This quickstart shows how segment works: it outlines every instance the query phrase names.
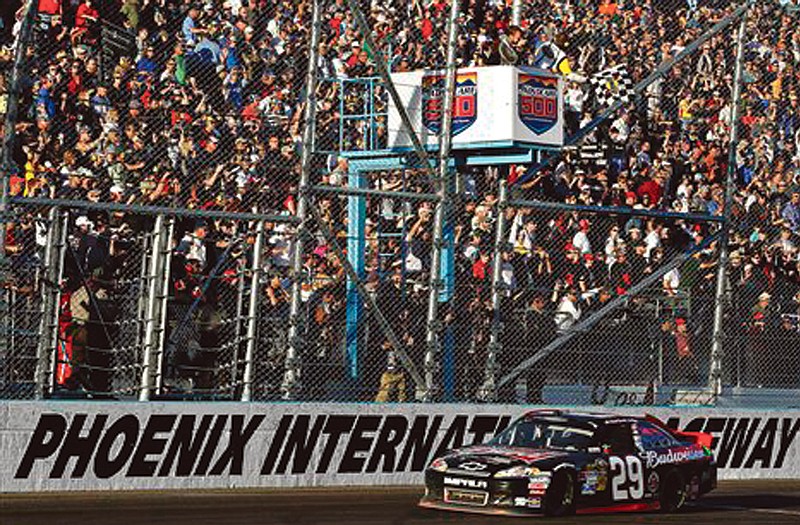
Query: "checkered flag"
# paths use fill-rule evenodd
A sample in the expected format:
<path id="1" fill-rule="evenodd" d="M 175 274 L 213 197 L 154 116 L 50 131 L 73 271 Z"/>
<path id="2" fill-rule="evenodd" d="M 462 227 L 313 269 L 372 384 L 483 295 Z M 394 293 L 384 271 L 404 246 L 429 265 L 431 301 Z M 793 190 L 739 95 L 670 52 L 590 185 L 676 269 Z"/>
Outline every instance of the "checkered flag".
<path id="1" fill-rule="evenodd" d="M 633 82 L 628 73 L 624 65 L 621 64 L 601 71 L 592 76 L 589 80 L 593 88 L 594 96 L 597 104 L 602 107 L 609 107 L 619 99 L 626 104 L 632 100 L 634 95 Z"/>

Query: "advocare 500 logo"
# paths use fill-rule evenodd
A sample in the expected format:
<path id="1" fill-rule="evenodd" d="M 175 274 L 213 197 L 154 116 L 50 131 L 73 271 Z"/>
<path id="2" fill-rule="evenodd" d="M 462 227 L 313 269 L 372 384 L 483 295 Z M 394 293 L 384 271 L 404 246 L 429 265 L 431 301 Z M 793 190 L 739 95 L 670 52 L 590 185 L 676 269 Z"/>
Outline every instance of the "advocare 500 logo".
<path id="1" fill-rule="evenodd" d="M 457 135 L 471 126 L 477 119 L 478 112 L 477 83 L 478 76 L 476 72 L 457 74 L 453 109 L 452 134 Z M 422 80 L 422 99 L 423 103 L 422 120 L 424 126 L 433 133 L 438 134 L 441 130 L 443 111 L 445 87 L 445 75 L 433 74 L 424 76 Z"/>
<path id="2" fill-rule="evenodd" d="M 525 126 L 536 134 L 543 134 L 552 128 L 558 122 L 558 82 L 556 78 L 519 73 L 518 80 L 518 116 Z"/>

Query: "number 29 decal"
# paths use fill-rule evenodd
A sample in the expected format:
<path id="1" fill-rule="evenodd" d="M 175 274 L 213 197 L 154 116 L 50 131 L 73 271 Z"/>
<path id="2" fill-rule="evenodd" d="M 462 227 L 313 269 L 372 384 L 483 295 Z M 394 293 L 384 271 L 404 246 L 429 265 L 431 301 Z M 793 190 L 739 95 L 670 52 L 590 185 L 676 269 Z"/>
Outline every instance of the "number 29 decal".
<path id="1" fill-rule="evenodd" d="M 610 456 L 609 463 L 612 479 L 611 487 L 612 489 L 612 497 L 615 501 L 632 499 L 637 500 L 642 499 L 644 492 L 644 472 L 641 460 L 635 456 L 625 456 L 624 458 L 617 456 Z"/>

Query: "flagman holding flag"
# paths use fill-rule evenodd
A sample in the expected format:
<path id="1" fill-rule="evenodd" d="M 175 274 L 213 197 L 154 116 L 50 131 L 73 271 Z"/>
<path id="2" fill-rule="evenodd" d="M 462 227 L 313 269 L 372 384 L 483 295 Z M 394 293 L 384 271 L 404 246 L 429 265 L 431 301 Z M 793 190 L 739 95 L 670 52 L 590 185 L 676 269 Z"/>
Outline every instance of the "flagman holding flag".
<path id="1" fill-rule="evenodd" d="M 573 73 L 566 54 L 548 35 L 546 31 L 542 31 L 539 36 L 544 38 L 537 44 L 533 62 L 534 66 L 567 76 Z"/>

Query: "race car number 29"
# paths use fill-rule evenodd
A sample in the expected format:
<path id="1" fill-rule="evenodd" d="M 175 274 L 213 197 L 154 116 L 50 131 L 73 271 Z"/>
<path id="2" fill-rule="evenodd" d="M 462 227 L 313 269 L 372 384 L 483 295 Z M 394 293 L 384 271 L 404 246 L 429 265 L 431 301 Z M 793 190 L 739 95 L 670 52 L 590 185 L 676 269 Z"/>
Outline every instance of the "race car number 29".
<path id="1" fill-rule="evenodd" d="M 618 456 L 611 456 L 609 459 L 609 465 L 612 475 L 612 497 L 615 501 L 632 499 L 637 500 L 641 499 L 644 494 L 644 474 L 641 460 L 635 456 L 627 456 L 623 458 Z"/>

